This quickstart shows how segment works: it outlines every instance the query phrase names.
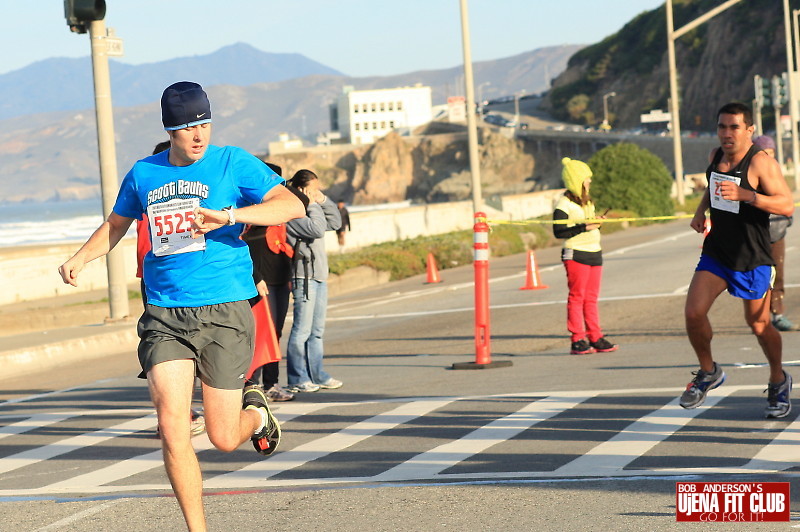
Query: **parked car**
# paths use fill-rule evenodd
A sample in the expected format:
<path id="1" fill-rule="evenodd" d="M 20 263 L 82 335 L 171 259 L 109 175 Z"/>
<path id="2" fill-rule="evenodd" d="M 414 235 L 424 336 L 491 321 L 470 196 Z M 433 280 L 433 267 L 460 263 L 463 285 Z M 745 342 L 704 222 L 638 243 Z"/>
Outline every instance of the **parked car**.
<path id="1" fill-rule="evenodd" d="M 484 121 L 490 124 L 501 126 L 505 123 L 506 119 L 501 116 L 497 114 L 493 114 L 489 113 L 484 117 Z"/>
<path id="2" fill-rule="evenodd" d="M 500 115 L 496 114 L 489 114 L 484 117 L 484 121 L 490 124 L 502 127 L 516 127 L 516 122 L 505 118 Z"/>

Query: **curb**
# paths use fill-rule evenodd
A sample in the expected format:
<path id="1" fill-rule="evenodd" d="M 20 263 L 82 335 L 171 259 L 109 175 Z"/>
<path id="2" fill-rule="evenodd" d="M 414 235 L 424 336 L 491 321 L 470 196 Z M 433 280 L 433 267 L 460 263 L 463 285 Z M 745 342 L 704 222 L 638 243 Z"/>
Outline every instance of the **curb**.
<path id="1" fill-rule="evenodd" d="M 9 350 L 0 352 L 0 365 L 3 369 L 3 379 L 25 376 L 44 371 L 51 371 L 56 367 L 72 362 L 92 360 L 106 356 L 111 352 L 117 352 L 125 350 L 135 351 L 138 343 L 135 324 L 99 334 L 64 340 L 42 345 Z"/>
<path id="2" fill-rule="evenodd" d="M 101 325 L 98 329 L 106 329 L 101 332 L 96 329 L 97 325 L 79 325 L 62 329 L 45 331 L 33 331 L 19 336 L 23 345 L 0 351 L 0 366 L 3 370 L 2 379 L 15 378 L 51 370 L 56 367 L 70 363 L 92 360 L 123 351 L 136 352 L 139 340 L 136 331 L 137 319 L 127 318 L 128 322 Z M 329 279 L 329 293 L 331 297 L 389 282 L 389 272 L 381 272 L 365 266 L 360 266 L 347 271 L 340 275 L 331 275 Z M 47 312 L 41 309 L 34 309 L 31 313 L 12 316 L 14 320 L 50 319 L 35 316 Z M 44 333 L 50 336 L 62 336 L 61 340 L 45 341 L 36 345 L 28 345 L 39 341 Z M 105 306 L 98 306 L 98 312 L 106 313 Z M 17 323 L 13 326 L 18 329 L 23 327 Z M 76 313 L 72 312 L 73 319 Z"/>

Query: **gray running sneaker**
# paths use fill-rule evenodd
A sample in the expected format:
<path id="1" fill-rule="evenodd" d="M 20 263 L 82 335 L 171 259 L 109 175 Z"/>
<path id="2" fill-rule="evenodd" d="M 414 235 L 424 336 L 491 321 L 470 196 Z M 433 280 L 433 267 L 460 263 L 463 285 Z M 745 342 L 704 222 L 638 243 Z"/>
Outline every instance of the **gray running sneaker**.
<path id="1" fill-rule="evenodd" d="M 701 406 L 705 400 L 708 391 L 712 390 L 718 387 L 725 381 L 726 375 L 719 365 L 715 361 L 714 366 L 714 372 L 708 373 L 700 369 L 692 374 L 696 376 L 687 386 L 680 399 L 680 406 L 686 409 L 691 409 Z"/>
<path id="2" fill-rule="evenodd" d="M 773 315 L 772 322 L 773 326 L 780 331 L 784 332 L 797 330 L 797 328 L 785 315 L 777 314 Z"/>
<path id="3" fill-rule="evenodd" d="M 782 418 L 786 416 L 790 413 L 791 409 L 790 393 L 792 386 L 792 379 L 790 375 L 784 371 L 785 377 L 784 382 L 776 385 L 771 383 L 768 384 L 768 405 L 765 411 L 766 418 Z"/>

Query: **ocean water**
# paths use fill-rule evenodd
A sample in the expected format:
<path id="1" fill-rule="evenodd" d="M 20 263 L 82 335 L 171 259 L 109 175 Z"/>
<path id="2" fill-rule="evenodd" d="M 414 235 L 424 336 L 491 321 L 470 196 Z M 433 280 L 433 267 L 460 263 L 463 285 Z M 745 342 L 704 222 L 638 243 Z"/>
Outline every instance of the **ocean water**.
<path id="1" fill-rule="evenodd" d="M 85 241 L 103 221 L 101 202 L 97 199 L 83 201 L 63 202 L 22 203 L 0 205 L 0 247 L 6 247 L 33 244 L 43 244 Z"/>
<path id="2" fill-rule="evenodd" d="M 0 204 L 0 247 L 7 247 L 36 244 L 48 244 L 70 242 L 85 242 L 103 221 L 101 199 L 79 201 Z M 410 206 L 410 200 L 387 204 L 359 206 L 347 206 L 351 213 L 385 209 L 405 208 Z M 135 236 L 135 224 L 131 224 L 127 237 Z"/>

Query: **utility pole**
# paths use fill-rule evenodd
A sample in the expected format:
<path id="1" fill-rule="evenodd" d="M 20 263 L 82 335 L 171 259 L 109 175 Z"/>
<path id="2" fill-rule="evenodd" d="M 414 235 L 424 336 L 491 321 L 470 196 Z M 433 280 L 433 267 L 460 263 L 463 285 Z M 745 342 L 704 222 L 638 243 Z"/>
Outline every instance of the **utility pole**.
<path id="1" fill-rule="evenodd" d="M 672 5 L 672 0 L 666 0 L 667 41 L 670 89 L 669 108 L 671 119 L 671 131 L 673 143 L 673 153 L 675 177 L 678 202 L 682 207 L 685 203 L 684 178 L 683 170 L 682 151 L 680 132 L 680 126 L 677 73 L 675 51 L 675 36 Z"/>
<path id="2" fill-rule="evenodd" d="M 464 81 L 465 85 L 469 154 L 472 189 L 473 212 L 478 212 L 483 209 L 483 205 L 480 176 L 480 164 L 475 113 L 475 105 L 470 43 L 468 9 L 466 0 L 460 0 L 462 40 L 464 63 Z"/>
<path id="3" fill-rule="evenodd" d="M 112 211 L 119 186 L 116 162 L 115 141 L 108 60 L 109 41 L 104 21 L 106 9 L 105 0 L 64 0 L 65 17 L 72 32 L 83 33 L 89 30 L 93 72 L 102 204 L 104 220 L 108 218 Z M 110 320 L 119 320 L 129 315 L 128 297 L 122 246 L 118 246 L 106 255 Z M 110 40 L 121 49 L 121 42 L 117 39 Z"/>
<path id="4" fill-rule="evenodd" d="M 798 104 L 797 100 L 800 95 L 800 89 L 797 85 L 797 73 L 796 62 L 799 58 L 794 57 L 792 43 L 792 37 L 791 18 L 789 4 L 789 0 L 783 0 L 784 18 L 785 40 L 787 59 L 787 78 L 789 101 L 789 111 L 791 122 L 790 130 L 791 134 L 792 159 L 791 170 L 794 176 L 795 189 L 800 181 L 800 176 L 798 176 L 798 156 L 800 156 L 800 144 L 798 141 L 798 109 Z M 798 35 L 794 35 L 796 40 Z"/>
<path id="5" fill-rule="evenodd" d="M 742 0 L 728 0 L 699 17 L 695 19 L 676 30 L 674 26 L 672 4 L 673 0 L 666 0 L 667 43 L 669 68 L 670 94 L 670 106 L 673 141 L 673 150 L 676 182 L 678 190 L 678 201 L 680 205 L 685 205 L 684 182 L 679 114 L 680 106 L 678 91 L 677 71 L 674 42 L 683 35 L 702 24 L 711 18 L 731 7 Z"/>

